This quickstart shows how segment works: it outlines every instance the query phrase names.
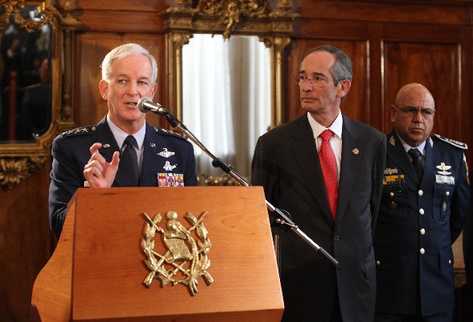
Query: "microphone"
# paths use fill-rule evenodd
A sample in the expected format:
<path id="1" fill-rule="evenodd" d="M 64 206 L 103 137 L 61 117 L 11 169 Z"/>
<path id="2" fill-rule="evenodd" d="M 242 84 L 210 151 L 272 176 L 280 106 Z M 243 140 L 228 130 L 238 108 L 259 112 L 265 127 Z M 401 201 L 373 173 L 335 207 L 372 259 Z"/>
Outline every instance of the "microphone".
<path id="1" fill-rule="evenodd" d="M 157 102 L 153 102 L 150 98 L 146 97 L 142 97 L 139 101 L 137 105 L 139 109 L 142 113 L 146 113 L 149 111 L 164 116 L 169 115 L 169 111 L 163 106 Z"/>

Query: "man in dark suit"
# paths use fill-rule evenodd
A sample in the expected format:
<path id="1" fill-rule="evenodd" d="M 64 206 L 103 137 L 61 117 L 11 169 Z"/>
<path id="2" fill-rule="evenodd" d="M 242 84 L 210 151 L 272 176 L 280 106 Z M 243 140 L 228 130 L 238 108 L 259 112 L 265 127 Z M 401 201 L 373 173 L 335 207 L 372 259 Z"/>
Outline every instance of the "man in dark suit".
<path id="1" fill-rule="evenodd" d="M 451 322 L 454 303 L 454 285 L 452 244 L 461 232 L 464 217 L 470 209 L 470 190 L 466 175 L 465 144 L 431 134 L 434 122 L 435 108 L 434 99 L 427 88 L 417 82 L 403 86 L 399 91 L 391 110 L 392 132 L 388 135 L 387 162 L 384 174 L 384 186 L 380 213 L 376 229 L 375 246 L 377 265 L 377 284 L 378 288 L 376 314 L 376 322 L 402 322 L 406 321 Z"/>
<path id="2" fill-rule="evenodd" d="M 115 48 L 106 55 L 102 63 L 102 79 L 99 84 L 100 95 L 107 102 L 108 110 L 107 116 L 96 125 L 74 129 L 61 134 L 54 140 L 52 149 L 53 159 L 49 196 L 50 224 L 57 238 L 60 234 L 64 222 L 67 205 L 76 189 L 84 186 L 96 188 L 104 188 L 114 186 L 179 186 L 196 184 L 195 163 L 192 145 L 180 137 L 147 124 L 143 113 L 138 109 L 137 104 L 141 97 L 153 97 L 156 90 L 157 66 L 155 59 L 146 49 L 136 44 L 126 44 Z"/>
<path id="3" fill-rule="evenodd" d="M 348 93 L 351 87 L 352 71 L 350 58 L 340 49 L 330 46 L 321 46 L 310 52 L 300 64 L 299 83 L 301 108 L 308 113 L 301 117 L 260 137 L 256 147 L 253 161 L 252 184 L 264 186 L 267 199 L 276 206 L 289 211 L 295 223 L 318 244 L 330 252 L 340 263 L 338 268 L 311 248 L 291 232 L 274 226 L 272 231 L 279 236 L 279 252 L 280 274 L 285 305 L 284 322 L 328 322 L 333 321 L 356 322 L 371 322 L 374 316 L 375 296 L 375 273 L 374 250 L 372 245 L 373 229 L 379 205 L 386 148 L 386 142 L 383 134 L 368 126 L 350 119 L 341 113 L 340 106 L 342 100 Z"/>

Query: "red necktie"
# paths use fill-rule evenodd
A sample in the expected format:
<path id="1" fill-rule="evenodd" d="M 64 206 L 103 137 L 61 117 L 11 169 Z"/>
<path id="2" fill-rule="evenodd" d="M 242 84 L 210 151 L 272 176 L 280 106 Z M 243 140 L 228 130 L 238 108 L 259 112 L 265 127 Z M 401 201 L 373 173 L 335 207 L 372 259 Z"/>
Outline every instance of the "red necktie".
<path id="1" fill-rule="evenodd" d="M 322 140 L 319 152 L 319 156 L 321 168 L 327 193 L 328 201 L 331 212 L 333 218 L 335 218 L 337 205 L 338 195 L 337 168 L 336 159 L 329 142 L 330 138 L 335 134 L 332 131 L 327 129 L 328 130 L 323 131 L 319 136 Z"/>

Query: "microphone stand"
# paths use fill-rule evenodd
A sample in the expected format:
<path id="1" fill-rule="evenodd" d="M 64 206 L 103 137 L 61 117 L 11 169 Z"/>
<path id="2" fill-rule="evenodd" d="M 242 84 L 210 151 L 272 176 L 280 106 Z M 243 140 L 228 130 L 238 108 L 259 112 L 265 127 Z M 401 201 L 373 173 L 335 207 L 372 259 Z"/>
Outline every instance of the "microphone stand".
<path id="1" fill-rule="evenodd" d="M 185 137 L 192 141 L 194 143 L 205 153 L 211 158 L 213 166 L 221 169 L 228 174 L 243 186 L 250 186 L 248 182 L 240 175 L 232 169 L 233 168 L 223 162 L 206 148 L 204 144 L 179 120 L 167 110 L 165 113 L 152 111 L 157 114 L 164 116 L 173 128 L 177 128 L 181 130 Z M 281 210 L 270 203 L 269 201 L 265 200 L 266 206 L 272 213 L 276 213 L 280 218 L 275 219 L 277 223 L 288 227 L 305 242 L 316 251 L 319 251 L 336 266 L 340 263 L 329 253 L 322 247 L 316 243 L 294 223 L 295 222 Z"/>

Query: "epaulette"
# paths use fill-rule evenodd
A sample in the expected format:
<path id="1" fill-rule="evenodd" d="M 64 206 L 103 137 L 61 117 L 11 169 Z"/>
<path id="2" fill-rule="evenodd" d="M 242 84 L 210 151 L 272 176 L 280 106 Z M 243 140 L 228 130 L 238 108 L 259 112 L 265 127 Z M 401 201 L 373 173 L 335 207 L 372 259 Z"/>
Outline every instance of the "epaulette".
<path id="1" fill-rule="evenodd" d="M 84 127 L 80 127 L 68 130 L 62 133 L 61 134 L 62 137 L 69 137 L 80 136 L 94 132 L 96 130 L 96 126 L 86 126 Z"/>
<path id="2" fill-rule="evenodd" d="M 180 133 L 176 132 L 172 130 L 169 130 L 161 128 L 154 127 L 155 131 L 159 134 L 166 135 L 178 138 L 187 141 L 184 135 Z"/>
<path id="3" fill-rule="evenodd" d="M 468 148 L 467 144 L 456 140 L 451 139 L 441 136 L 438 134 L 434 134 L 434 137 L 440 140 L 458 148 L 465 150 L 469 149 Z"/>

